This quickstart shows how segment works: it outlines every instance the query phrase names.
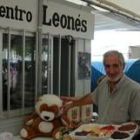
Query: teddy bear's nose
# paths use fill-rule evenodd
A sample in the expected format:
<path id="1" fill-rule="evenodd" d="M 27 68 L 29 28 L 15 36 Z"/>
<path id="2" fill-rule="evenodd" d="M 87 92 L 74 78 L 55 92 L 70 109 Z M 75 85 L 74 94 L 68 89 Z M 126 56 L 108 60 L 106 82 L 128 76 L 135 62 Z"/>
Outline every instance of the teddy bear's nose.
<path id="1" fill-rule="evenodd" d="M 51 117 L 48 116 L 43 117 L 47 120 Z"/>

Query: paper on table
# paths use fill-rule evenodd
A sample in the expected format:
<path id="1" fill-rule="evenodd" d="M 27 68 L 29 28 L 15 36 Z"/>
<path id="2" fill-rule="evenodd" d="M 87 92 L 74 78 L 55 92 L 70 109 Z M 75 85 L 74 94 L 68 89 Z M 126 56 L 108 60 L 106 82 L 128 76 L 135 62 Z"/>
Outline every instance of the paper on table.
<path id="1" fill-rule="evenodd" d="M 13 140 L 13 134 L 9 132 L 4 132 L 0 133 L 0 140 Z"/>

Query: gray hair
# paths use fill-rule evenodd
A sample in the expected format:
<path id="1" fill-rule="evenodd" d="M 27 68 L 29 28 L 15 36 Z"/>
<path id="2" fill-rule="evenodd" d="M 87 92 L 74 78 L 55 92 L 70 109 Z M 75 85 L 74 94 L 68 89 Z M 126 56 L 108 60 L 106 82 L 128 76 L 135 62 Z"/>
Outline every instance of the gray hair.
<path id="1" fill-rule="evenodd" d="M 121 64 L 124 68 L 125 66 L 125 61 L 123 55 L 123 54 L 116 50 L 110 50 L 112 51 L 107 51 L 103 56 L 103 63 L 105 66 L 105 59 L 107 56 L 114 55 L 118 55 L 119 60 L 120 62 L 120 66 Z"/>

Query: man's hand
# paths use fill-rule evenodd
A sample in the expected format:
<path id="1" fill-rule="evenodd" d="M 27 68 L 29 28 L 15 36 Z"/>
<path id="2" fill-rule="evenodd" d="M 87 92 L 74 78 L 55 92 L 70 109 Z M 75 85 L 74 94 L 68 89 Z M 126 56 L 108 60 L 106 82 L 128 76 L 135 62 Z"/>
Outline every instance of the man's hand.
<path id="1" fill-rule="evenodd" d="M 70 102 L 65 102 L 62 107 L 63 112 L 65 112 L 69 110 L 69 109 L 73 107 L 73 101 L 68 101 Z"/>
<path id="2" fill-rule="evenodd" d="M 72 107 L 85 105 L 89 104 L 93 104 L 92 93 L 89 93 L 84 96 L 82 97 L 59 97 L 63 100 L 63 104 L 62 108 L 64 112 L 67 111 L 68 111 L 68 109 L 72 108 Z"/>
<path id="3" fill-rule="evenodd" d="M 63 107 L 62 105 L 63 112 L 67 111 L 71 108 L 74 107 L 74 102 L 78 101 L 80 98 L 81 97 L 67 97 L 63 96 L 59 98 L 61 98 L 62 101 L 63 99 Z"/>

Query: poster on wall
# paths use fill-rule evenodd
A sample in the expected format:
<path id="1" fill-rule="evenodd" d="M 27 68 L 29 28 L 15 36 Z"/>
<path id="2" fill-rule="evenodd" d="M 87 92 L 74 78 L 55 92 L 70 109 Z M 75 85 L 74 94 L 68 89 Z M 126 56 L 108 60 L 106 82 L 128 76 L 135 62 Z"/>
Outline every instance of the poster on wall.
<path id="1" fill-rule="evenodd" d="M 78 55 L 78 79 L 82 80 L 85 79 L 90 79 L 91 64 L 90 60 L 91 56 L 90 53 L 83 52 L 79 52 Z"/>

